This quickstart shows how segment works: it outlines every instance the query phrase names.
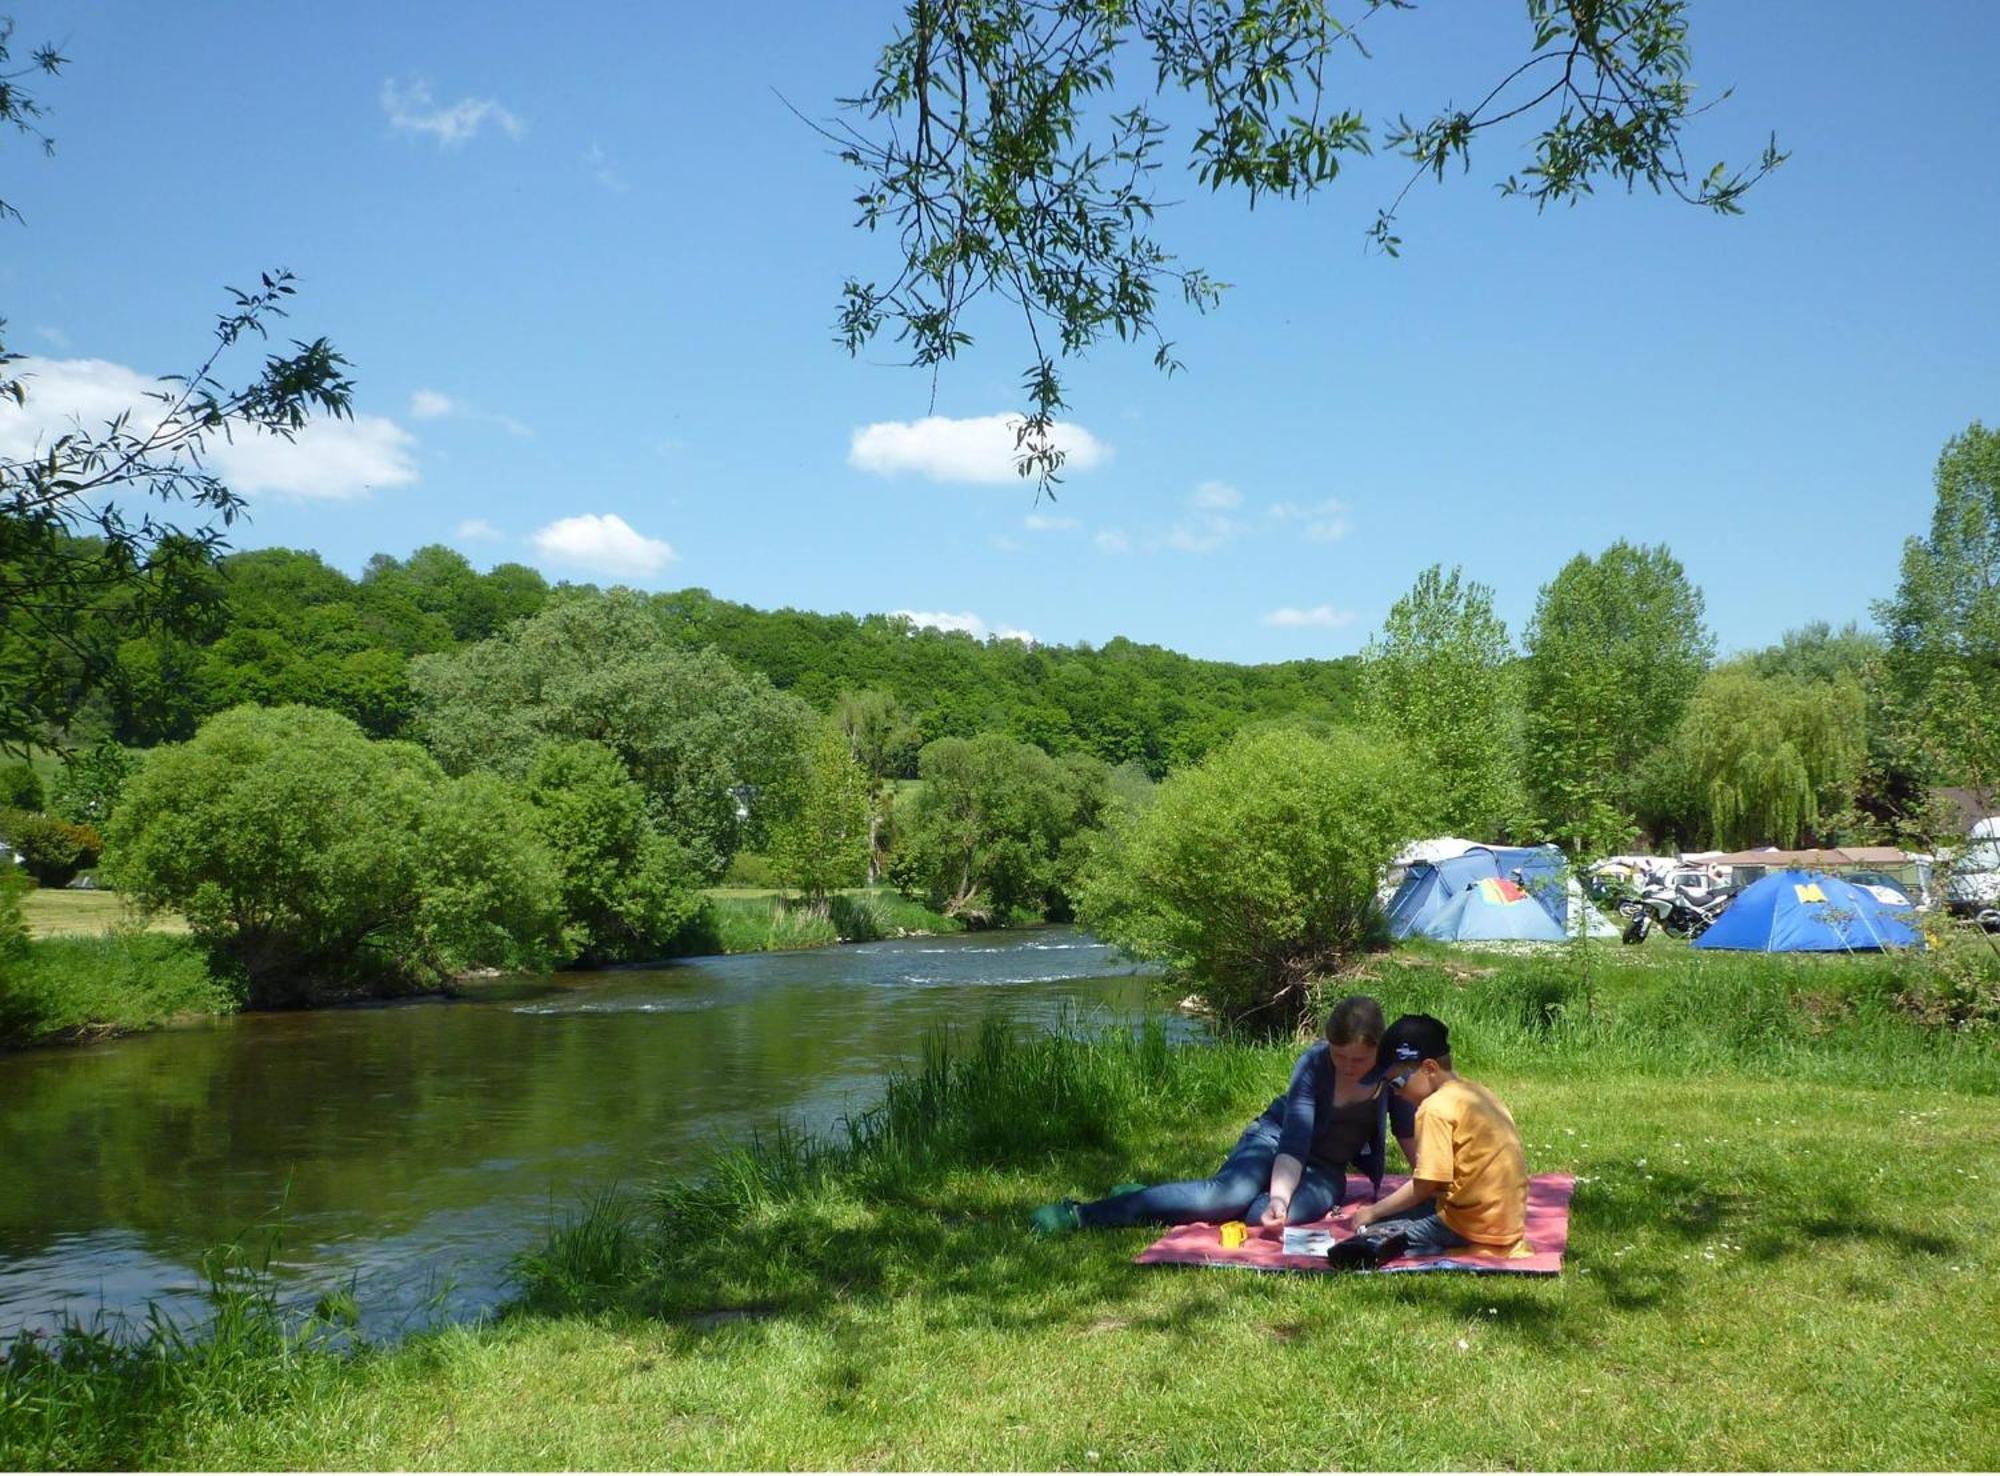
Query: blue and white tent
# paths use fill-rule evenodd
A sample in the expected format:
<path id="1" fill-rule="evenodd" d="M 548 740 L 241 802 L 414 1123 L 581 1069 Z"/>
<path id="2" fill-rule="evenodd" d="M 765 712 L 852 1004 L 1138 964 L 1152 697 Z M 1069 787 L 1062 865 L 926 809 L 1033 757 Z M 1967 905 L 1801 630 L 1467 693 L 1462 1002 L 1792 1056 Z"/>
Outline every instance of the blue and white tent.
<path id="1" fill-rule="evenodd" d="M 1488 941 L 1565 941 L 1564 927 L 1523 887 L 1509 880 L 1485 878 L 1465 888 L 1426 926 L 1426 936 L 1449 942 Z"/>
<path id="2" fill-rule="evenodd" d="M 1616 935 L 1617 928 L 1589 905 L 1568 873 L 1566 860 L 1556 846 L 1506 847 L 1474 846 L 1461 854 L 1437 860 L 1413 862 L 1384 911 L 1392 938 L 1402 939 L 1414 935 L 1441 938 L 1444 915 L 1468 889 L 1487 879 L 1510 882 L 1525 890 L 1554 923 L 1557 940 L 1573 925 L 1587 926 L 1592 936 Z M 1525 936 L 1511 930 L 1487 934 L 1456 932 L 1451 936 L 1466 941 L 1480 937 L 1504 938 Z M 1454 929 L 1476 924 L 1452 923 Z"/>
<path id="3" fill-rule="evenodd" d="M 1910 911 L 1885 904 L 1870 891 L 1823 872 L 1787 870 L 1768 874 L 1739 893 L 1719 919 L 1695 940 L 1694 947 L 1706 949 L 1781 952 L 1857 952 L 1904 948 L 1921 949 L 1926 945 Z"/>

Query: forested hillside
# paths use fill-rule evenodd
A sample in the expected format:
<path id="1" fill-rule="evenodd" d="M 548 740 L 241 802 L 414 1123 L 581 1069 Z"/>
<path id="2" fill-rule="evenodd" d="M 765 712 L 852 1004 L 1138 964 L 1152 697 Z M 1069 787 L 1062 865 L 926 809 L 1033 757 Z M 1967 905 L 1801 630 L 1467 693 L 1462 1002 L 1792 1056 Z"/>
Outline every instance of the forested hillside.
<path id="1" fill-rule="evenodd" d="M 649 597 L 667 643 L 687 651 L 709 648 L 826 713 L 846 694 L 872 690 L 894 696 L 915 728 L 918 743 L 996 731 L 1058 753 L 1083 751 L 1114 765 L 1135 761 L 1155 777 L 1201 757 L 1247 723 L 1284 717 L 1339 719 L 1353 712 L 1359 665 L 1351 658 L 1251 666 L 1204 661 L 1119 638 L 1101 648 L 1028 645 L 919 628 L 898 617 L 759 610 L 691 589 Z M 219 616 L 205 641 L 146 634 L 120 646 L 116 679 L 93 698 L 75 725 L 76 740 L 107 736 L 136 747 L 189 738 L 202 718 L 243 703 L 301 703 L 339 710 L 376 738 L 405 735 L 414 709 L 407 662 L 415 656 L 454 651 L 592 586 L 555 585 L 521 564 L 502 564 L 482 575 L 454 550 L 431 545 L 403 559 L 378 554 L 355 580 L 308 552 L 272 548 L 230 555 L 216 571 Z"/>

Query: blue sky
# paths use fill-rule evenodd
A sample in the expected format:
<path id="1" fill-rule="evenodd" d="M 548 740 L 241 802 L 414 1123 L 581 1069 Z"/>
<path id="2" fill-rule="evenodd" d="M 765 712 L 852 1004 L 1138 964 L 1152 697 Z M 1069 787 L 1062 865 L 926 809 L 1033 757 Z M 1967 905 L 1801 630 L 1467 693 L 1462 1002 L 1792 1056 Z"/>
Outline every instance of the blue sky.
<path id="1" fill-rule="evenodd" d="M 292 330 L 330 336 L 356 366 L 358 423 L 279 455 L 247 447 L 224 466 L 254 502 L 238 546 L 309 546 L 352 572 L 371 554 L 445 541 L 482 565 L 519 558 L 554 576 L 708 590 L 764 607 L 922 611 L 1062 643 L 1127 635 L 1205 656 L 1255 661 L 1355 651 L 1424 564 L 1464 564 L 1518 633 L 1539 587 L 1570 555 L 1621 538 L 1669 543 L 1701 586 L 1722 649 L 1760 645 L 1808 619 L 1854 620 L 1893 588 L 1900 541 L 1926 524 L 1938 449 L 1971 419 L 2000 420 L 2000 197 L 1991 147 L 2000 134 L 2000 4 L 1931 0 L 1886 11 L 1844 0 L 1693 7 L 1696 82 L 1736 96 L 1693 127 L 1691 157 L 1749 160 L 1772 128 L 1794 155 L 1734 221 L 1616 191 L 1542 217 L 1490 188 L 1518 161 L 1518 138 L 1491 140 L 1468 176 L 1414 190 L 1402 213 L 1403 259 L 1367 254 L 1361 231 L 1402 183 L 1398 161 L 1364 162 L 1310 204 L 1244 206 L 1169 182 L 1161 239 L 1235 288 L 1211 317 L 1167 316 L 1188 371 L 1169 380 L 1141 352 L 1106 346 L 1069 374 L 1081 455 L 1053 507 L 1016 480 L 966 480 L 992 462 L 977 421 L 1012 411 L 1028 348 L 1003 320 L 936 387 L 883 349 L 853 362 L 831 340 L 840 281 L 887 271 L 889 246 L 849 228 L 855 178 L 784 105 L 821 119 L 864 82 L 896 11 L 881 4 L 158 6 L 16 3 L 16 49 L 55 39 L 72 66 L 41 90 L 57 154 L 0 142 L 6 189 L 27 224 L 0 226 L 0 300 L 10 346 L 36 357 L 43 405 L 95 409 L 198 354 L 224 285 L 282 264 L 304 283 Z M 1472 100 L 1526 51 L 1521 5 L 1436 5 L 1374 21 L 1374 60 L 1342 62 L 1335 93 L 1379 112 Z"/>

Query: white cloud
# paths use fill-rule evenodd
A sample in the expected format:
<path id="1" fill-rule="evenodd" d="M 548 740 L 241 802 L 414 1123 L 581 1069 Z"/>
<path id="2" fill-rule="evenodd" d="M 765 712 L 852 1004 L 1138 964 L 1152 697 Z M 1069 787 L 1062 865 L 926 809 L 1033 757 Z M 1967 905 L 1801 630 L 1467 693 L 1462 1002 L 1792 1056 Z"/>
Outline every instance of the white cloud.
<path id="1" fill-rule="evenodd" d="M 925 612 L 912 610 L 897 610 L 889 613 L 907 620 L 914 626 L 925 627 L 949 632 L 962 631 L 982 641 L 992 638 L 1017 641 L 1031 645 L 1036 642 L 1032 632 L 1009 626 L 991 626 L 976 613 Z"/>
<path id="2" fill-rule="evenodd" d="M 448 394 L 421 387 L 411 397 L 409 412 L 414 419 L 425 420 L 440 418 L 454 414 L 458 408 L 457 402 Z"/>
<path id="3" fill-rule="evenodd" d="M 1019 540 L 1006 535 L 994 535 L 989 540 L 990 545 L 995 551 L 1005 554 L 1015 554 L 1025 551 L 1026 545 Z"/>
<path id="4" fill-rule="evenodd" d="M 411 456 L 416 440 L 405 430 L 383 417 L 357 416 L 352 421 L 323 419 L 312 421 L 291 441 L 265 433 L 237 437 L 233 444 L 210 443 L 210 457 L 231 489 L 243 494 L 274 493 L 306 499 L 345 500 L 364 496 L 376 488 L 403 485 L 418 480 Z"/>
<path id="5" fill-rule="evenodd" d="M 1192 506 L 1205 509 L 1231 509 L 1240 505 L 1242 498 L 1240 491 L 1227 483 L 1211 480 L 1200 483 L 1190 500 Z"/>
<path id="6" fill-rule="evenodd" d="M 594 142 L 583 155 L 583 162 L 589 170 L 594 181 L 604 188 L 613 192 L 622 193 L 629 189 L 628 183 L 611 165 L 603 149 Z"/>
<path id="7" fill-rule="evenodd" d="M 491 541 L 500 539 L 503 535 L 499 529 L 488 520 L 476 518 L 460 521 L 455 530 L 455 536 L 461 540 L 474 541 Z"/>
<path id="8" fill-rule="evenodd" d="M 1101 551 L 1111 554 L 1122 554 L 1128 552 L 1131 546 L 1130 538 L 1123 530 L 1115 528 L 1102 529 L 1094 535 L 1093 542 Z"/>
<path id="9" fill-rule="evenodd" d="M 544 557 L 597 573 L 635 577 L 656 574 L 678 557 L 667 542 L 641 535 L 616 514 L 585 514 L 557 520 L 534 533 L 530 541 Z"/>
<path id="10" fill-rule="evenodd" d="M 1348 530 L 1346 515 L 1349 510 L 1340 499 L 1326 499 L 1313 505 L 1287 501 L 1272 504 L 1269 510 L 1272 517 L 1281 522 L 1302 524 L 1303 535 L 1310 541 L 1333 542 L 1344 536 Z"/>
<path id="11" fill-rule="evenodd" d="M 1261 618 L 1264 625 L 1283 628 L 1337 628 L 1351 625 L 1358 617 L 1355 612 L 1338 610 L 1326 603 L 1306 609 L 1287 607 L 1273 610 Z"/>
<path id="12" fill-rule="evenodd" d="M 934 416 L 911 422 L 877 422 L 853 430 L 847 463 L 855 469 L 886 476 L 912 471 L 933 481 L 999 484 L 1018 480 L 1016 430 L 1023 422 L 1020 416 L 1002 414 L 958 419 Z M 1063 474 L 1089 471 L 1109 460 L 1113 450 L 1079 425 L 1056 421 L 1051 434 L 1054 444 L 1066 453 Z"/>
<path id="13" fill-rule="evenodd" d="M 1167 533 L 1165 540 L 1167 546 L 1179 551 L 1194 554 L 1206 554 L 1220 549 L 1244 529 L 1242 523 L 1218 514 L 1210 513 L 1177 522 Z"/>
<path id="14" fill-rule="evenodd" d="M 1039 514 L 1028 514 L 1023 521 L 1024 527 L 1033 532 L 1048 532 L 1073 531 L 1081 528 L 1081 521 L 1073 517 Z"/>
<path id="15" fill-rule="evenodd" d="M 342 500 L 363 496 L 375 488 L 403 485 L 417 481 L 413 436 L 389 419 L 359 414 L 350 420 L 314 419 L 292 440 L 264 432 L 239 432 L 233 441 L 213 434 L 206 439 L 206 463 L 233 491 L 246 496 L 269 493 L 306 499 Z M 128 431 L 148 436 L 161 424 L 166 407 L 150 395 L 173 387 L 120 364 L 94 359 L 56 360 L 29 357 L 11 367 L 27 382 L 27 405 L 0 400 L 0 457 L 16 458 L 32 454 L 77 428 L 95 436 L 115 416 L 129 411 Z"/>
<path id="16" fill-rule="evenodd" d="M 411 417 L 420 420 L 454 418 L 494 425 L 519 438 L 531 437 L 534 433 L 531 427 L 509 416 L 475 409 L 462 400 L 449 394 L 427 388 L 420 388 L 412 394 L 409 410 Z"/>
<path id="17" fill-rule="evenodd" d="M 455 147 L 475 137 L 490 122 L 513 138 L 519 138 L 526 129 L 521 120 L 496 100 L 464 98 L 448 106 L 438 105 L 427 82 L 417 78 L 404 83 L 385 79 L 378 97 L 390 125 L 400 131 L 432 135 L 442 147 Z"/>
<path id="18" fill-rule="evenodd" d="M 58 351 L 65 351 L 71 347 L 71 341 L 68 336 L 61 328 L 53 326 L 41 326 L 35 330 L 41 338 Z"/>

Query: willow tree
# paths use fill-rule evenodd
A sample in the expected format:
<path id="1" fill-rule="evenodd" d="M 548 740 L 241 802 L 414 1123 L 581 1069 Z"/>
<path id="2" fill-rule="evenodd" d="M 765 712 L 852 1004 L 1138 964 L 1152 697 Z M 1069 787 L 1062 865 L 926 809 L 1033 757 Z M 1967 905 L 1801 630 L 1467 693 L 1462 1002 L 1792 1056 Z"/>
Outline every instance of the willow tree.
<path id="1" fill-rule="evenodd" d="M 1162 297 L 1205 311 L 1220 301 L 1225 285 L 1170 251 L 1154 233 L 1159 211 L 1186 186 L 1238 193 L 1248 203 L 1308 196 L 1333 183 L 1345 167 L 1377 151 L 1399 156 L 1367 238 L 1391 257 L 1401 249 L 1397 211 L 1416 182 L 1471 169 L 1474 146 L 1509 130 L 1526 140 L 1527 158 L 1495 181 L 1502 193 L 1545 207 L 1580 202 L 1601 184 L 1647 188 L 1721 215 L 1739 213 L 1744 192 L 1784 159 L 1772 140 L 1753 166 L 1699 170 L 1683 157 L 1682 129 L 1713 102 L 1697 104 L 1684 0 L 1526 0 L 1521 49 L 1491 60 L 1492 85 L 1471 108 L 1420 102 L 1389 119 L 1342 103 L 1338 68 L 1367 60 L 1360 28 L 1379 41 L 1386 13 L 1413 8 L 1406 0 L 905 0 L 903 17 L 842 119 L 824 130 L 860 175 L 857 225 L 894 238 L 886 275 L 851 277 L 844 286 L 839 332 L 853 354 L 886 335 L 906 346 L 910 363 L 934 370 L 970 347 L 984 299 L 1015 315 L 1030 352 L 1021 380 L 1028 407 L 1017 434 L 1020 469 L 1048 489 L 1063 463 L 1051 431 L 1064 401 L 1062 365 L 1110 337 L 1149 343 L 1160 369 L 1180 367 L 1159 320 Z M 1188 126 L 1182 169 L 1168 173 L 1173 118 Z"/>
<path id="2" fill-rule="evenodd" d="M 1708 674 L 1696 691 L 1669 747 L 1669 763 L 1683 775 L 1684 792 L 1694 808 L 1692 832 L 1726 848 L 1768 843 L 1789 846 L 1827 839 L 1826 825 L 1850 805 L 1867 758 L 1866 697 L 1858 680 L 1848 674 L 1827 682 L 1761 677 L 1746 663 L 1734 663 Z"/>

